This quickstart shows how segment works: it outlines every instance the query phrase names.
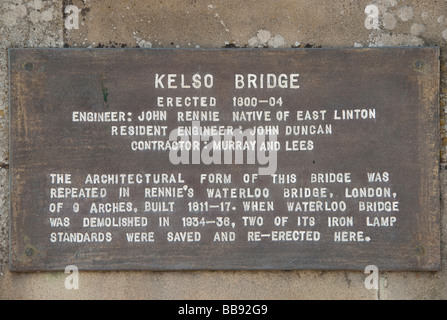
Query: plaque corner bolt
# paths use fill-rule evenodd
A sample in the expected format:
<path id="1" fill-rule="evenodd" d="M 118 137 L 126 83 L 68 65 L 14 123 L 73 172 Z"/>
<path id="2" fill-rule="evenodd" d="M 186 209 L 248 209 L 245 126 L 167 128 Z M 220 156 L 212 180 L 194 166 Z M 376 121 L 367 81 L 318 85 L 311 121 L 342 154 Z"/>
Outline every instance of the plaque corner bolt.
<path id="1" fill-rule="evenodd" d="M 419 59 L 415 61 L 414 60 L 413 67 L 416 72 L 417 71 L 422 71 L 425 65 L 424 61 L 423 61 Z"/>
<path id="2" fill-rule="evenodd" d="M 415 250 L 416 254 L 419 256 L 423 256 L 425 254 L 425 250 L 423 246 L 417 246 Z"/>
<path id="3" fill-rule="evenodd" d="M 25 254 L 29 257 L 33 255 L 34 253 L 34 249 L 30 247 L 27 247 L 25 250 Z"/>

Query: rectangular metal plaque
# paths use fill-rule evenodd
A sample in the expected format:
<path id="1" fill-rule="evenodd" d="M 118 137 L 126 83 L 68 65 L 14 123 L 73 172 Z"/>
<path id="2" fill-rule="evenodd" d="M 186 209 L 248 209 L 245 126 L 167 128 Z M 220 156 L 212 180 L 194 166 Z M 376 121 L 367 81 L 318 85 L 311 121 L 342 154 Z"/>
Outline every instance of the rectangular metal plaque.
<path id="1" fill-rule="evenodd" d="M 434 47 L 405 48 L 173 50 L 117 49 L 10 49 L 10 150 L 11 228 L 10 267 L 14 271 L 61 270 L 71 264 L 82 270 L 293 269 L 330 269 L 363 270 L 370 264 L 382 270 L 436 270 L 440 268 L 438 94 L 439 88 L 439 49 Z"/>

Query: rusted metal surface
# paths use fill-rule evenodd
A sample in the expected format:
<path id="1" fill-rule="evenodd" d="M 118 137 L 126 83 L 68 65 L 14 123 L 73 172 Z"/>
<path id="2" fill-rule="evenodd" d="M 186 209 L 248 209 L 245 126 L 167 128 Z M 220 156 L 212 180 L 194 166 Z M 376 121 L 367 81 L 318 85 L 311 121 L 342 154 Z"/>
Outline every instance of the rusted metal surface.
<path id="1" fill-rule="evenodd" d="M 68 265 L 75 265 L 81 270 L 289 269 L 332 269 L 363 270 L 368 265 L 375 265 L 381 270 L 436 270 L 440 268 L 438 95 L 439 73 L 439 48 L 419 48 L 251 50 L 217 50 L 67 49 L 10 49 L 11 135 L 11 233 L 10 268 L 15 271 L 62 270 Z M 204 146 L 221 137 L 191 136 L 188 141 L 198 140 L 199 153 L 188 152 L 189 163 L 172 154 L 166 146 L 175 128 L 198 126 L 193 120 L 194 112 L 201 117 L 200 125 L 246 130 L 255 126 L 261 128 L 256 137 L 257 147 L 264 131 L 269 148 L 280 147 L 275 151 L 255 153 L 251 163 L 247 152 L 240 163 L 233 158 L 206 158 L 211 152 Z M 261 168 L 275 169 L 267 175 L 262 174 Z"/>

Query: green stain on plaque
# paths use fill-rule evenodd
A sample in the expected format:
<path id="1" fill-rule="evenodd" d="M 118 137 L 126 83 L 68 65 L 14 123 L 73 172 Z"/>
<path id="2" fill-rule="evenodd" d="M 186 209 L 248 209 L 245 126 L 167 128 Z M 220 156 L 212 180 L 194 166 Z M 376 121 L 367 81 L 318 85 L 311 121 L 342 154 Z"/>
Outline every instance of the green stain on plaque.
<path id="1" fill-rule="evenodd" d="M 103 82 L 101 82 L 101 86 L 102 90 L 103 98 L 105 105 L 106 109 L 107 108 L 109 107 L 108 98 L 108 88 L 105 87 Z"/>

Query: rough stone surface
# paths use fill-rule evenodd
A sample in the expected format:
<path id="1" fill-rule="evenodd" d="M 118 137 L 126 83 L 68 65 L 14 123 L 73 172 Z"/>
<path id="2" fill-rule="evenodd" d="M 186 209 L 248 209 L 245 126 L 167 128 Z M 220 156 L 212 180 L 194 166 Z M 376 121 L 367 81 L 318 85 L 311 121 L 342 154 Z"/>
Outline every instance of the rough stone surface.
<path id="1" fill-rule="evenodd" d="M 402 21 L 407 21 L 413 19 L 414 16 L 414 12 L 412 7 L 407 5 L 400 7 L 397 11 L 397 13 L 399 17 Z"/>
<path id="2" fill-rule="evenodd" d="M 273 299 L 447 299 L 446 240 L 447 223 L 445 218 L 447 189 L 446 152 L 447 141 L 444 116 L 447 99 L 447 18 L 447 1 L 411 0 L 360 0 L 320 1 L 308 0 L 286 1 L 254 0 L 193 0 L 130 1 L 108 0 L 1 0 L 0 6 L 0 299 Z M 440 119 L 441 131 L 442 240 L 442 270 L 438 272 L 381 272 L 379 290 L 367 290 L 364 285 L 366 275 L 361 272 L 281 271 L 272 272 L 224 271 L 202 272 L 79 272 L 79 290 L 66 290 L 64 284 L 66 274 L 61 272 L 13 273 L 8 271 L 8 243 L 9 205 L 8 104 L 7 47 L 129 47 L 162 48 L 270 47 L 274 48 L 299 47 L 333 47 L 414 46 L 436 45 L 441 47 Z M 79 29 L 65 29 L 63 10 L 66 5 L 75 5 L 80 9 Z M 376 5 L 379 12 L 377 29 L 365 27 L 365 7 L 370 4 Z"/>
<path id="3" fill-rule="evenodd" d="M 414 36 L 418 36 L 425 31 L 425 26 L 423 24 L 415 23 L 411 26 L 410 33 Z"/>
<path id="4" fill-rule="evenodd" d="M 397 21 L 393 14 L 387 12 L 387 13 L 384 14 L 382 20 L 383 26 L 385 29 L 392 30 L 396 28 L 397 22 Z"/>

